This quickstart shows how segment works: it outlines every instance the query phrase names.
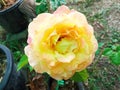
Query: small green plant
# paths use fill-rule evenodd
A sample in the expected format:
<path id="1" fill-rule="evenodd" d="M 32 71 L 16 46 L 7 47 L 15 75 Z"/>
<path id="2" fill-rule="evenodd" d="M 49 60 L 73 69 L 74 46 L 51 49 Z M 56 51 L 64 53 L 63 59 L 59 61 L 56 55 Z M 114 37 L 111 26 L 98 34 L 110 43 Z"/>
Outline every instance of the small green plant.
<path id="1" fill-rule="evenodd" d="M 109 58 L 111 63 L 116 65 L 120 65 L 120 45 L 113 45 L 107 48 L 104 48 L 103 55 Z"/>
<path id="2" fill-rule="evenodd" d="M 36 0 L 36 5 L 37 3 L 36 8 L 36 13 L 39 14 L 45 12 L 50 12 L 54 11 L 57 7 L 63 4 L 66 4 L 65 0 Z"/>

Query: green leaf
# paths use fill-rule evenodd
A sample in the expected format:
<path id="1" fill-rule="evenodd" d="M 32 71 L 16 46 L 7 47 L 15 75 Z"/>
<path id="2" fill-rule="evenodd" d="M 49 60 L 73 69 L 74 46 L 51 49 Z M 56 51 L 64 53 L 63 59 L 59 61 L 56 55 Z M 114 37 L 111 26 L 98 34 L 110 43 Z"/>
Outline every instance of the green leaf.
<path id="1" fill-rule="evenodd" d="M 44 12 L 48 10 L 48 8 L 46 0 L 40 0 L 40 1 L 39 5 L 36 5 L 36 13 L 39 14 Z"/>
<path id="2" fill-rule="evenodd" d="M 98 48 L 95 54 L 98 55 L 100 54 L 100 49 Z"/>
<path id="3" fill-rule="evenodd" d="M 101 48 L 104 44 L 105 43 L 102 42 L 98 43 L 98 46 Z"/>
<path id="4" fill-rule="evenodd" d="M 106 56 L 111 56 L 113 52 L 114 51 L 110 48 L 105 48 L 102 54 Z"/>
<path id="5" fill-rule="evenodd" d="M 118 52 L 114 52 L 110 57 L 111 63 L 115 64 L 116 65 L 120 65 L 120 51 Z"/>
<path id="6" fill-rule="evenodd" d="M 111 49 L 112 47 L 112 50 L 116 50 L 117 46 L 116 45 L 112 45 Z"/>
<path id="7" fill-rule="evenodd" d="M 120 46 L 117 46 L 116 50 L 119 51 L 120 51 Z"/>
<path id="8" fill-rule="evenodd" d="M 22 55 L 23 54 L 19 51 L 16 51 L 13 53 L 15 61 L 17 62 L 18 59 L 19 61 L 19 59 Z"/>
<path id="9" fill-rule="evenodd" d="M 99 55 L 102 47 L 103 47 L 104 43 L 103 42 L 99 42 L 101 43 L 98 43 L 98 48 L 96 52 L 96 55 Z"/>
<path id="10" fill-rule="evenodd" d="M 64 4 L 66 4 L 66 1 L 64 0 L 50 0 L 52 10 L 54 10 L 58 7 Z"/>
<path id="11" fill-rule="evenodd" d="M 28 59 L 26 55 L 23 55 L 20 60 L 17 66 L 17 71 L 21 69 L 23 67 L 28 64 Z"/>
<path id="12" fill-rule="evenodd" d="M 116 39 L 112 39 L 112 40 L 114 43 L 119 41 Z"/>
<path id="13" fill-rule="evenodd" d="M 43 0 L 36 0 L 36 2 L 41 2 Z"/>
<path id="14" fill-rule="evenodd" d="M 29 65 L 28 67 L 31 73 L 34 69 L 33 68 L 33 67 Z"/>
<path id="15" fill-rule="evenodd" d="M 86 69 L 80 72 L 76 72 L 71 79 L 72 80 L 76 81 L 74 82 L 79 82 L 86 81 L 88 79 L 89 75 Z"/>

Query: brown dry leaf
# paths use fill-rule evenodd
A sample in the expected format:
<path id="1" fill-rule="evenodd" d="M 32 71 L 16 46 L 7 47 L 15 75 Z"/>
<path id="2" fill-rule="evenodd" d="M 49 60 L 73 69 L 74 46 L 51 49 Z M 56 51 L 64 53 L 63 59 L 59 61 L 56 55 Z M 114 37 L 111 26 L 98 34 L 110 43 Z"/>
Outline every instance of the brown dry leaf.
<path id="1" fill-rule="evenodd" d="M 15 3 L 16 0 L 4 0 L 7 5 L 11 5 Z"/>
<path id="2" fill-rule="evenodd" d="M 46 90 L 47 87 L 45 82 L 44 77 L 43 75 L 38 75 L 32 78 L 34 79 L 30 82 L 31 83 L 26 86 L 29 86 L 31 90 Z"/>
<path id="3" fill-rule="evenodd" d="M 3 4 L 1 9 L 5 9 L 9 7 L 15 3 L 17 1 L 15 0 L 4 0 L 4 6 Z"/>

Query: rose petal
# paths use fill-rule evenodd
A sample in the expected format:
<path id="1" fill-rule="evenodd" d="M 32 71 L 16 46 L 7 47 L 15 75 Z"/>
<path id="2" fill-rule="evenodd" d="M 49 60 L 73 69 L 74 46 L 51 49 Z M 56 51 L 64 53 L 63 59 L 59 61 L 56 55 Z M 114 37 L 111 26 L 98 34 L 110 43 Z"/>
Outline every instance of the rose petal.
<path id="1" fill-rule="evenodd" d="M 36 72 L 41 73 L 46 72 L 53 78 L 59 80 L 65 79 L 66 80 L 73 76 L 75 72 L 76 72 L 80 71 L 84 69 L 92 63 L 95 53 L 98 47 L 98 44 L 96 39 L 94 35 L 94 32 L 92 26 L 88 24 L 86 17 L 81 13 L 75 10 L 70 10 L 67 6 L 63 5 L 64 6 L 60 6 L 53 14 L 48 13 L 44 13 L 40 14 L 29 24 L 28 31 L 28 44 L 25 48 L 25 53 L 28 57 L 28 60 L 30 64 L 35 70 Z"/>
<path id="2" fill-rule="evenodd" d="M 67 6 L 63 5 L 57 9 L 53 14 L 66 14 L 70 13 L 70 10 Z"/>

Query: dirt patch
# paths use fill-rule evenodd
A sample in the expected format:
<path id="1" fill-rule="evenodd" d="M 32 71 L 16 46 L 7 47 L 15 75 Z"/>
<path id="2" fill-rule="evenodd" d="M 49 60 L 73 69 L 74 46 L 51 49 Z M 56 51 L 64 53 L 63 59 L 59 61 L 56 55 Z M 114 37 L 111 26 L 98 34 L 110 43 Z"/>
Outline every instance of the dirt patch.
<path id="1" fill-rule="evenodd" d="M 31 82 L 27 85 L 30 89 L 31 90 L 47 90 L 47 85 L 45 81 L 45 77 L 43 75 L 39 74 L 40 75 L 35 75 L 37 76 L 33 77 L 32 81 L 29 81 Z"/>
<path id="2" fill-rule="evenodd" d="M 108 25 L 109 27 L 113 27 L 117 29 L 119 29 L 120 27 L 120 0 L 100 0 L 99 2 L 95 2 L 91 7 L 91 8 L 94 13 L 97 13 L 101 11 L 105 10 L 109 13 L 106 15 L 106 21 L 107 19 Z"/>
<path id="3" fill-rule="evenodd" d="M 118 7 L 114 8 L 111 10 L 110 11 L 107 19 L 109 27 L 113 27 L 118 30 L 120 29 L 120 8 L 116 8 Z M 119 7 L 120 7 L 120 6 L 119 5 Z"/>

